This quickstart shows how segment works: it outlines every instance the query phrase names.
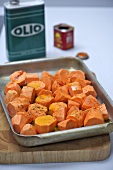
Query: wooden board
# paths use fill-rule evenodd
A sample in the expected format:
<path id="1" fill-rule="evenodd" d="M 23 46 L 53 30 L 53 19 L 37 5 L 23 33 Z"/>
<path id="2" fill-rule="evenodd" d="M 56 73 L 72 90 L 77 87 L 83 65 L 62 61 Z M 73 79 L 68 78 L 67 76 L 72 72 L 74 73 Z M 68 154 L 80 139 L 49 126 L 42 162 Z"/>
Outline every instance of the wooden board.
<path id="1" fill-rule="evenodd" d="M 12 133 L 9 126 L 3 110 L 0 104 L 0 163 L 3 164 L 10 164 L 37 163 L 58 162 L 66 162 L 87 161 L 105 160 L 110 154 L 110 139 L 109 134 L 107 135 L 98 136 L 89 138 L 73 140 L 71 141 L 63 142 L 52 144 L 41 146 L 35 147 L 31 147 L 29 148 L 21 146 L 17 143 L 13 137 Z"/>

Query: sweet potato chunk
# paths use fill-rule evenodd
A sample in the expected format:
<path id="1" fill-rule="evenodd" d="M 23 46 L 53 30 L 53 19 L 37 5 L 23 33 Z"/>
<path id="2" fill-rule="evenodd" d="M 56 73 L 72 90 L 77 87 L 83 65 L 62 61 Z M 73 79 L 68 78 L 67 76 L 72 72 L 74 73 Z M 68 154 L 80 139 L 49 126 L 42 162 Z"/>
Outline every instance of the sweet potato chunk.
<path id="1" fill-rule="evenodd" d="M 35 102 L 43 105 L 47 107 L 49 107 L 50 104 L 53 103 L 54 99 L 53 95 L 52 97 L 52 92 L 51 91 L 42 89 L 39 93 L 37 98 L 36 96 Z"/>
<path id="2" fill-rule="evenodd" d="M 39 92 L 38 96 L 45 94 L 46 95 L 50 95 L 52 98 L 53 95 L 51 91 L 49 90 L 43 89 Z"/>
<path id="3" fill-rule="evenodd" d="M 16 83 L 12 82 L 8 82 L 5 87 L 4 90 L 5 95 L 9 90 L 15 90 L 19 95 L 21 91 L 21 90 L 20 86 Z"/>
<path id="4" fill-rule="evenodd" d="M 52 88 L 53 78 L 47 75 L 44 76 L 40 78 L 42 79 L 40 79 L 45 85 L 45 89 L 47 90 L 51 90 Z"/>
<path id="5" fill-rule="evenodd" d="M 26 80 L 25 78 L 26 84 L 27 84 L 33 81 L 38 81 L 39 79 L 38 73 L 26 73 Z"/>
<path id="6" fill-rule="evenodd" d="M 16 82 L 17 84 L 21 86 L 25 85 L 26 73 L 25 71 L 21 70 L 20 71 L 16 71 L 10 75 L 10 79 L 12 82 Z"/>
<path id="7" fill-rule="evenodd" d="M 82 127 L 84 124 L 84 116 L 85 116 L 83 112 L 84 111 L 78 110 L 80 111 L 74 110 L 68 114 L 66 118 L 67 119 L 72 119 L 76 121 L 77 121 L 77 127 Z"/>
<path id="8" fill-rule="evenodd" d="M 83 103 L 82 108 L 82 110 L 88 109 L 94 107 L 98 107 L 99 105 L 99 103 L 97 99 L 91 95 L 87 96 Z"/>
<path id="9" fill-rule="evenodd" d="M 45 115 L 47 116 L 41 116 L 36 118 L 35 121 L 35 125 L 37 133 L 43 134 L 41 133 L 46 133 L 54 131 L 54 129 L 56 126 L 57 122 L 56 118 L 49 115 Z"/>
<path id="10" fill-rule="evenodd" d="M 71 112 L 74 111 L 79 111 L 79 108 L 75 105 L 73 106 L 68 110 L 67 115 Z"/>
<path id="11" fill-rule="evenodd" d="M 72 76 L 70 79 L 71 84 L 73 82 L 78 82 L 82 88 L 86 86 L 87 85 L 85 79 L 81 79 L 76 77 L 77 76 Z"/>
<path id="12" fill-rule="evenodd" d="M 85 80 L 86 85 L 91 85 L 91 81 L 87 80 Z"/>
<path id="13" fill-rule="evenodd" d="M 61 122 L 58 123 L 58 130 L 66 130 L 70 129 L 77 128 L 77 124 L 76 120 L 68 119 L 66 120 L 65 120 Z"/>
<path id="14" fill-rule="evenodd" d="M 58 109 L 63 108 L 65 113 L 67 113 L 67 105 L 65 103 L 61 102 L 54 102 L 56 103 L 52 103 L 49 107 L 49 112 L 52 116 L 54 112 L 60 110 Z"/>
<path id="15" fill-rule="evenodd" d="M 85 79 L 85 73 L 82 71 L 80 70 L 76 70 L 69 73 L 71 74 L 69 76 L 71 77 L 69 78 L 74 77 L 81 79 Z"/>
<path id="16" fill-rule="evenodd" d="M 86 95 L 83 93 L 79 93 L 81 94 L 77 94 L 73 96 L 70 100 L 74 101 L 80 104 L 80 108 L 81 107 L 83 103 L 86 98 Z"/>
<path id="17" fill-rule="evenodd" d="M 68 86 L 67 85 L 63 85 L 63 86 L 58 87 L 56 91 L 54 91 L 53 96 L 56 96 L 57 93 L 62 91 L 63 92 L 69 95 L 68 90 Z"/>
<path id="18" fill-rule="evenodd" d="M 102 114 L 100 110 L 98 109 L 91 109 L 86 116 L 84 122 L 84 126 L 90 126 L 104 123 L 104 119 Z"/>
<path id="19" fill-rule="evenodd" d="M 27 110 L 30 103 L 28 99 L 23 97 L 17 97 L 12 101 L 19 103 L 21 103 L 24 107 L 25 110 Z"/>
<path id="20" fill-rule="evenodd" d="M 74 83 L 69 83 L 68 86 L 68 88 L 70 96 L 74 96 L 74 95 L 82 93 L 82 89 L 79 83 L 77 82 L 72 82 Z"/>
<path id="21" fill-rule="evenodd" d="M 98 108 L 102 113 L 104 120 L 108 120 L 109 119 L 109 115 L 106 107 L 104 103 L 100 105 L 99 104 Z"/>
<path id="22" fill-rule="evenodd" d="M 20 133 L 20 132 L 25 124 L 26 124 L 28 120 L 27 119 L 24 115 L 17 115 L 17 114 L 11 119 L 13 127 L 15 131 L 15 132 Z"/>
<path id="23" fill-rule="evenodd" d="M 33 115 L 26 111 L 20 111 L 15 114 L 19 115 L 23 115 L 27 120 L 26 124 L 27 123 L 31 123 L 33 120 Z"/>
<path id="24" fill-rule="evenodd" d="M 82 89 L 84 94 L 88 95 L 86 96 L 91 95 L 96 98 L 97 96 L 97 94 L 93 86 L 89 85 L 88 85 L 83 88 Z"/>
<path id="25" fill-rule="evenodd" d="M 25 86 L 24 85 L 21 91 L 20 96 L 21 97 L 27 98 L 30 102 L 31 103 L 33 103 L 35 98 L 35 89 L 31 87 Z"/>
<path id="26" fill-rule="evenodd" d="M 13 101 L 11 102 L 9 102 L 7 107 L 9 115 L 11 116 L 9 117 L 14 117 L 15 116 L 17 112 L 25 111 L 25 108 L 23 104 L 19 102 Z"/>
<path id="27" fill-rule="evenodd" d="M 80 105 L 80 104 L 74 101 L 70 100 L 68 100 L 68 111 L 72 106 L 76 105 L 79 109 Z"/>
<path id="28" fill-rule="evenodd" d="M 34 126 L 30 124 L 25 124 L 21 130 L 20 133 L 22 135 L 28 135 L 26 136 L 36 135 L 37 134 L 36 130 Z"/>
<path id="29" fill-rule="evenodd" d="M 58 84 L 63 85 L 67 84 L 69 81 L 69 71 L 64 69 L 59 69 L 61 70 L 58 70 L 54 76 L 54 79 L 57 80 Z"/>
<path id="30" fill-rule="evenodd" d="M 40 81 L 44 76 L 48 76 L 52 78 L 54 77 L 49 73 L 49 72 L 44 70 L 44 72 L 43 70 L 40 78 Z"/>
<path id="31" fill-rule="evenodd" d="M 12 102 L 9 102 L 7 106 L 8 112 L 10 116 L 11 117 L 12 117 L 16 114 L 18 113 L 16 112 L 23 112 L 27 110 L 30 103 L 29 102 L 27 99 L 19 97 L 15 98 Z"/>
<path id="32" fill-rule="evenodd" d="M 4 102 L 7 104 L 12 101 L 17 97 L 19 97 L 19 94 L 14 90 L 9 90 L 4 98 Z"/>
<path id="33" fill-rule="evenodd" d="M 56 102 L 63 102 L 67 103 L 70 98 L 71 100 L 71 96 L 65 92 L 66 91 L 59 89 L 61 90 L 57 90 L 59 91 L 57 92 L 55 97 L 54 100 Z"/>
<path id="34" fill-rule="evenodd" d="M 52 84 L 52 92 L 55 92 L 59 87 L 63 87 L 60 85 L 59 84 L 55 79 Z"/>
<path id="35" fill-rule="evenodd" d="M 66 119 L 66 116 L 67 114 L 64 108 L 62 107 L 60 108 L 54 112 L 53 112 L 52 116 L 56 118 L 57 122 L 60 122 Z"/>
<path id="36" fill-rule="evenodd" d="M 41 116 L 45 116 L 46 115 L 48 110 L 47 107 L 46 107 L 42 105 L 37 103 L 32 103 L 34 104 L 30 104 L 28 108 L 28 112 L 31 116 L 32 114 L 33 122 L 37 117 Z"/>
<path id="37" fill-rule="evenodd" d="M 35 90 L 36 95 L 38 96 L 38 94 L 41 90 L 45 88 L 45 84 L 41 81 L 33 81 L 29 83 L 28 82 L 27 86 L 30 87 L 34 88 Z"/>

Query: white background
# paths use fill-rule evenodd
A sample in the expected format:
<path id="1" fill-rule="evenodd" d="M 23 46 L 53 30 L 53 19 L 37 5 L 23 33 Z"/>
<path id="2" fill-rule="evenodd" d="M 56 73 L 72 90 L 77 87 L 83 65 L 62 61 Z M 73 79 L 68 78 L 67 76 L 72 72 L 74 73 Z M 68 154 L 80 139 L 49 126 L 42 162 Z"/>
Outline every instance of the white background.
<path id="1" fill-rule="evenodd" d="M 90 58 L 84 61 L 86 65 L 90 68 L 91 71 L 95 72 L 98 80 L 104 88 L 110 97 L 113 99 L 113 1 L 109 0 L 105 0 L 101 1 L 95 1 L 96 3 L 90 1 L 88 5 L 88 1 L 84 1 L 87 2 L 86 5 L 83 1 L 79 1 L 82 3 L 78 3 L 78 1 L 67 1 L 67 7 L 62 0 L 61 4 L 56 1 L 46 1 L 47 4 L 45 8 L 46 30 L 47 57 L 71 56 L 75 56 L 79 52 L 84 51 L 88 53 Z M 109 158 L 103 161 L 90 162 L 86 162 L 78 163 L 80 162 L 70 163 L 55 163 L 43 164 L 21 165 L 0 165 L 0 170 L 18 170 L 22 170 L 26 169 L 31 170 L 47 169 L 48 170 L 52 169 L 54 170 L 58 169 L 62 170 L 73 169 L 82 170 L 80 169 L 89 170 L 94 169 L 98 170 L 102 169 L 103 170 L 113 170 L 113 133 L 111 133 L 111 144 L 112 142 L 111 154 Z M 75 30 L 74 41 L 75 39 L 75 48 L 65 51 L 58 49 L 53 46 L 53 26 L 60 23 L 65 23 L 74 26 Z M 6 53 L 5 48 L 5 32 L 3 26 L 2 32 L 0 38 L 0 65 L 7 61 Z M 2 7 L 0 8 L 1 15 L 3 13 Z"/>

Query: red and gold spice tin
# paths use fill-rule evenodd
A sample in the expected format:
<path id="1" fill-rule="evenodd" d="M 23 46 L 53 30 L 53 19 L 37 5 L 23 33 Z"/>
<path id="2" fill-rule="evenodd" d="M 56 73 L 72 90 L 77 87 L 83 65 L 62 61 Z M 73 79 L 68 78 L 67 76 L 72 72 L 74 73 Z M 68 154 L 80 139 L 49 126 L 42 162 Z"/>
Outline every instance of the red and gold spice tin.
<path id="1" fill-rule="evenodd" d="M 71 26 L 66 24 L 60 24 L 55 26 L 54 27 L 54 46 L 63 50 L 66 50 L 74 47 L 74 27 Z"/>

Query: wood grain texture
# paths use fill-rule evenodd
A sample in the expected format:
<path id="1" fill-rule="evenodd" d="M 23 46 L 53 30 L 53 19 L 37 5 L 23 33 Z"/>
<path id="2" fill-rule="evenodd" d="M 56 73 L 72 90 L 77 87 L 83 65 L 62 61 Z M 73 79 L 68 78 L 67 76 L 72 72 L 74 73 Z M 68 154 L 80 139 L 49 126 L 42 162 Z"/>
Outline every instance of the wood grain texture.
<path id="1" fill-rule="evenodd" d="M 88 138 L 80 139 L 69 141 L 51 144 L 41 146 L 33 147 L 29 147 L 29 148 L 21 146 L 16 142 L 11 131 L 6 118 L 3 110 L 0 104 L 0 163 L 3 164 L 12 164 L 37 163 L 58 162 L 67 162 L 88 161 L 105 160 L 110 154 L 110 144 L 111 146 L 109 134 L 107 135 L 97 136 Z"/>

